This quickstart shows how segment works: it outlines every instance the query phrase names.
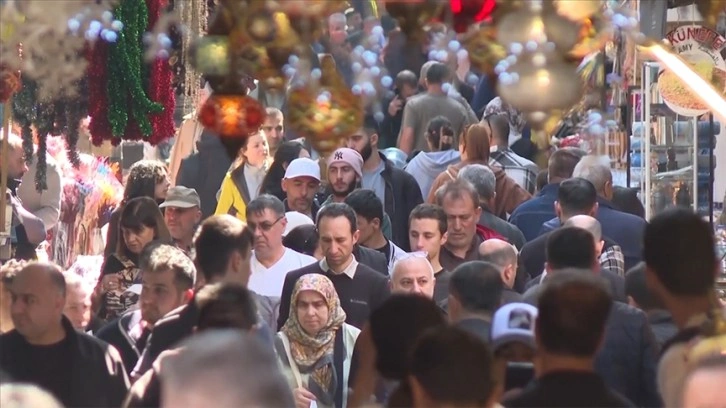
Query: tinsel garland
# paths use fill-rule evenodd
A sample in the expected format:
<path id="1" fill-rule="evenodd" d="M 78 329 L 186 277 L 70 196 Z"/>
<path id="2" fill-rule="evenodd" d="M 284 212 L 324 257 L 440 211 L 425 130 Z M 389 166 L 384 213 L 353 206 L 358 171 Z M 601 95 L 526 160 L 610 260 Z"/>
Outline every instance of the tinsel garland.
<path id="1" fill-rule="evenodd" d="M 123 23 L 124 29 L 120 32 L 116 43 L 110 46 L 108 64 L 107 88 L 109 101 L 108 112 L 108 119 L 110 123 L 113 136 L 118 138 L 131 139 L 136 137 L 136 126 L 138 126 L 139 135 L 146 139 L 152 134 L 153 128 L 148 115 L 154 113 L 160 113 L 164 110 L 164 106 L 151 100 L 144 91 L 142 38 L 148 24 L 149 11 L 145 0 L 125 0 L 118 5 L 114 12 L 114 16 Z"/>
<path id="2" fill-rule="evenodd" d="M 112 137 L 111 125 L 107 115 L 109 108 L 108 97 L 106 87 L 108 75 L 107 65 L 108 57 L 109 45 L 103 41 L 98 41 L 88 55 L 89 63 L 87 70 L 89 89 L 89 115 L 91 118 L 89 125 L 89 130 L 91 134 L 91 141 L 96 146 L 100 146 L 104 140 L 111 140 L 114 145 L 118 145 L 121 139 Z"/>
<path id="3" fill-rule="evenodd" d="M 163 105 L 163 111 L 150 116 L 153 132 L 148 140 L 152 145 L 156 145 L 161 142 L 174 136 L 175 132 L 174 120 L 173 116 L 176 102 L 174 92 L 172 88 L 172 79 L 173 75 L 171 66 L 169 61 L 163 58 L 156 58 L 153 63 L 150 73 L 148 84 L 148 91 L 150 99 L 158 102 Z M 149 11 L 149 23 L 147 28 L 149 32 L 153 32 L 153 28 L 157 24 L 163 8 L 167 6 L 167 0 L 145 0 Z"/>

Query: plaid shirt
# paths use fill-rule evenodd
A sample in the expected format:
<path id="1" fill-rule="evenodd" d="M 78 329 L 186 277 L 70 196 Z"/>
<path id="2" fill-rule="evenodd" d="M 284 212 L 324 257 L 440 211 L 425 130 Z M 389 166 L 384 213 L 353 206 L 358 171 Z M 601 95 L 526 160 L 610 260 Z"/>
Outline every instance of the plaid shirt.
<path id="1" fill-rule="evenodd" d="M 499 165 L 505 172 L 510 177 L 520 186 L 531 194 L 535 194 L 537 173 L 538 167 L 530 161 L 521 157 L 509 149 L 496 151 L 491 153 L 489 163 L 490 165 L 495 164 Z"/>
<path id="2" fill-rule="evenodd" d="M 620 246 L 618 245 L 614 245 L 604 250 L 600 257 L 600 264 L 602 269 L 608 269 L 619 276 L 624 277 L 625 273 L 625 266 L 624 255 Z"/>

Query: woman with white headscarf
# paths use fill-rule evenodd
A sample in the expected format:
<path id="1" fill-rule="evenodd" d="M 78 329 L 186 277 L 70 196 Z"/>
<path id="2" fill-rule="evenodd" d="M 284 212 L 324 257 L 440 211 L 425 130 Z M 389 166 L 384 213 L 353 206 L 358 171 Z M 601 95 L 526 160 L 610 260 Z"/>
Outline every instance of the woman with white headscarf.
<path id="1" fill-rule="evenodd" d="M 281 367 L 293 391 L 297 408 L 308 408 L 314 400 L 317 407 L 346 407 L 348 392 L 348 381 L 354 345 L 360 330 L 345 323 L 346 315 L 342 308 L 333 283 L 326 276 L 319 274 L 309 274 L 303 276 L 296 282 L 291 299 L 289 318 L 276 337 L 275 346 Z"/>

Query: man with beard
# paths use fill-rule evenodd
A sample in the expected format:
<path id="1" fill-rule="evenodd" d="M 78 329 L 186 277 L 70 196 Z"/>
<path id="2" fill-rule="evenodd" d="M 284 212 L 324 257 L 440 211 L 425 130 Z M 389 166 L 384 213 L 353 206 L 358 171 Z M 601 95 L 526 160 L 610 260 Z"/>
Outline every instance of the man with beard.
<path id="1" fill-rule="evenodd" d="M 315 196 L 318 190 L 320 183 L 320 168 L 317 162 L 307 158 L 299 158 L 291 161 L 285 172 L 284 178 L 281 182 L 282 189 L 286 194 L 287 198 L 283 202 L 285 206 L 285 211 L 297 211 L 315 220 L 319 207 L 315 200 Z"/>
<path id="2" fill-rule="evenodd" d="M 360 153 L 364 161 L 362 170 L 361 181 L 362 187 L 374 191 L 383 204 L 385 212 L 392 220 L 392 241 L 405 251 L 409 251 L 408 222 L 408 216 L 415 207 L 423 202 L 420 189 L 415 179 L 409 174 L 395 167 L 383 154 L 378 151 L 378 138 L 377 123 L 371 118 L 367 116 L 363 128 L 347 138 L 347 147 L 354 149 Z"/>
<path id="3" fill-rule="evenodd" d="M 166 244 L 154 244 L 147 246 L 141 258 L 142 283 L 138 309 L 126 313 L 119 318 L 107 324 L 95 336 L 115 347 L 121 355 L 126 371 L 131 372 L 142 354 L 155 323 L 171 311 L 189 302 L 192 297 L 196 270 L 192 261 L 182 250 L 174 246 Z"/>

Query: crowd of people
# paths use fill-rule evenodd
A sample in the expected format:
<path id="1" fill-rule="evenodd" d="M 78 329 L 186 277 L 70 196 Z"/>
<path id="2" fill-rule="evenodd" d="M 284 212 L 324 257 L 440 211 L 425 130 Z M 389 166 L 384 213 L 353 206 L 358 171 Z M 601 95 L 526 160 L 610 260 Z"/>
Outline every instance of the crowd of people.
<path id="1" fill-rule="evenodd" d="M 399 69 L 395 79 L 397 90 L 380 123 L 369 116 L 329 157 L 320 157 L 308 141 L 287 134 L 283 111 L 268 106 L 264 125 L 248 137 L 237 158 L 230 159 L 214 134 L 193 128 L 189 139 L 181 132 L 170 163 L 142 159 L 128 170 L 122 204 L 112 214 L 99 278 L 90 283 L 52 263 L 22 259 L 23 247 L 34 249 L 52 227 L 52 215 L 38 213 L 50 194 L 11 189 L 15 249 L 0 269 L 0 403 L 4 406 L 184 407 L 219 406 L 322 407 L 401 406 L 522 407 L 545 406 L 660 407 L 723 405 L 726 362 L 722 357 L 687 359 L 703 323 L 713 318 L 717 261 L 712 227 L 689 209 L 671 209 L 645 221 L 640 203 L 620 199 L 609 165 L 577 148 L 563 148 L 550 153 L 544 169 L 533 163 L 522 116 L 497 97 L 482 105 L 487 79 L 476 90 L 439 62 L 429 62 L 414 70 Z M 376 23 L 355 10 L 331 16 L 324 45 L 336 58 Z M 22 145 L 10 140 L 9 178 L 25 180 L 29 168 L 22 162 Z M 406 166 L 396 165 L 382 150 L 395 145 L 408 155 Z M 383 40 L 397 42 L 395 28 Z M 449 93 L 452 82 L 460 91 Z"/>

